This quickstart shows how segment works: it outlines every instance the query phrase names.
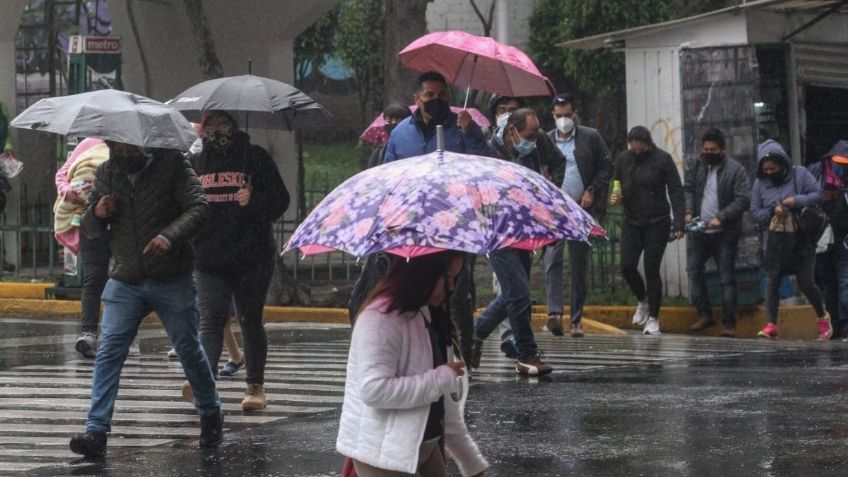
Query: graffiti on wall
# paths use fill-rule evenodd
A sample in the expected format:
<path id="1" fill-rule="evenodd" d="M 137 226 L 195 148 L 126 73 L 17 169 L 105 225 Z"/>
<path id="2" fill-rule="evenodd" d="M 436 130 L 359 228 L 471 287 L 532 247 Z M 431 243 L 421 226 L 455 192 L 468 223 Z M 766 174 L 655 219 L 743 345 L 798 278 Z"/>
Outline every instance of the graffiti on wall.
<path id="1" fill-rule="evenodd" d="M 683 167 L 682 144 L 682 126 L 673 126 L 670 120 L 663 118 L 659 118 L 650 127 L 651 134 L 655 143 L 661 148 L 670 154 L 678 167 Z"/>

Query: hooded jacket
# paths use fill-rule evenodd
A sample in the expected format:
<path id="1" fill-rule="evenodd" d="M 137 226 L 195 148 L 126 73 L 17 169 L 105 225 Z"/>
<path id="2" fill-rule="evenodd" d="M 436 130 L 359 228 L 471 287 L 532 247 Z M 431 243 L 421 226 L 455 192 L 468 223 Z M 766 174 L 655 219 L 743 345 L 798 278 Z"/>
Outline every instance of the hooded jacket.
<path id="1" fill-rule="evenodd" d="M 384 163 L 434 152 L 437 146 L 435 127 L 429 132 L 421 120 L 421 111 L 416 111 L 413 115 L 400 122 L 391 133 L 384 155 Z M 467 135 L 463 133 L 457 124 L 458 116 L 454 113 L 450 113 L 443 123 L 443 127 L 445 139 L 445 150 L 458 153 L 483 155 L 487 152 L 483 133 L 479 126 L 473 122 Z"/>
<path id="2" fill-rule="evenodd" d="M 806 168 L 794 165 L 784 149 L 775 140 L 767 140 L 758 147 L 758 176 L 753 185 L 751 200 L 751 211 L 753 219 L 760 225 L 761 229 L 766 229 L 774 213 L 774 208 L 789 197 L 794 196 L 796 201 L 791 210 L 799 210 L 804 207 L 817 205 L 821 203 L 823 195 L 817 180 Z M 781 162 L 782 182 L 776 184 L 767 178 L 763 177 L 760 171 L 762 167 L 763 159 L 768 156 L 774 157 Z"/>
<path id="3" fill-rule="evenodd" d="M 841 242 L 848 234 L 848 196 L 846 196 L 845 185 L 844 180 L 842 187 L 837 190 L 833 184 L 828 184 L 825 177 L 827 164 L 833 156 L 837 155 L 848 157 L 848 140 L 840 140 L 823 156 L 821 161 L 815 163 L 808 166 L 809 170 L 817 180 L 823 192 L 824 199 L 821 205 L 823 209 L 828 216 L 837 242 Z"/>
<path id="4" fill-rule="evenodd" d="M 208 197 L 209 207 L 209 219 L 196 236 L 194 243 L 197 254 L 197 270 L 207 273 L 228 273 L 248 269 L 258 262 L 271 261 L 275 252 L 275 244 L 272 233 L 272 222 L 280 218 L 289 205 L 290 198 L 276 165 L 271 157 L 262 147 L 250 144 L 248 134 L 237 131 L 230 147 L 221 151 L 205 144 L 201 153 L 190 156 L 190 160 Z M 245 184 L 252 188 L 250 201 L 244 208 L 239 205 L 236 195 Z"/>
<path id="5" fill-rule="evenodd" d="M 81 231 L 90 239 L 100 238 L 109 226 L 111 230 L 111 248 L 115 266 L 110 274 L 112 278 L 135 285 L 146 279 L 162 279 L 190 272 L 194 267 L 194 256 L 190 241 L 206 220 L 208 213 L 206 197 L 190 164 L 179 151 L 158 149 L 154 151 L 152 157 L 133 179 L 118 166 L 114 158 L 102 163 L 96 170 L 94 185 L 85 206 L 86 210 L 81 220 Z M 104 195 L 113 195 L 117 201 L 117 210 L 110 219 L 99 219 L 94 212 L 95 206 Z M 162 256 L 144 255 L 143 251 L 148 242 L 159 235 L 163 236 L 170 244 L 170 248 Z"/>

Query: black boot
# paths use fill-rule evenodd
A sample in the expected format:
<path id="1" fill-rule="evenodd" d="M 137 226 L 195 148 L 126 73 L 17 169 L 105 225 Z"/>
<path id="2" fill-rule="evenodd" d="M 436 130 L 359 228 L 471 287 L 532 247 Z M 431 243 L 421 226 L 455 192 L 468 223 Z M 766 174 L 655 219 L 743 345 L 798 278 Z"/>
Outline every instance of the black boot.
<path id="1" fill-rule="evenodd" d="M 224 413 L 219 410 L 218 414 L 208 417 L 201 417 L 201 428 L 200 445 L 201 447 L 212 448 L 217 447 L 223 440 L 223 431 Z"/>
<path id="2" fill-rule="evenodd" d="M 72 452 L 85 456 L 87 458 L 99 458 L 104 456 L 106 451 L 107 439 L 106 433 L 89 431 L 84 433 L 78 434 L 70 439 L 70 448 Z"/>

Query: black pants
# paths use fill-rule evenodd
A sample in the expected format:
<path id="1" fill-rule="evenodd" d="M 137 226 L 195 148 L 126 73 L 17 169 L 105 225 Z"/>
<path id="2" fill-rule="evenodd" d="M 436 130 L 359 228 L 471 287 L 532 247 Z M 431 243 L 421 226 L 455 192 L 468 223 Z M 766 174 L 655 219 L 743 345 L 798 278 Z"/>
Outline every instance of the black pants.
<path id="1" fill-rule="evenodd" d="M 837 266 L 838 257 L 836 251 L 837 246 L 842 247 L 841 243 L 829 246 L 827 251 L 816 255 L 814 276 L 816 285 L 818 286 L 822 293 L 826 309 L 830 315 L 834 332 L 834 336 L 841 336 L 846 329 L 842 321 L 847 318 L 839 314 L 839 290 Z"/>
<path id="2" fill-rule="evenodd" d="M 723 324 L 734 327 L 736 320 L 735 316 L 737 301 L 735 266 L 739 237 L 738 233 L 722 231 L 710 234 L 702 233 L 694 233 L 688 234 L 687 247 L 687 269 L 690 285 L 690 295 L 699 315 L 712 318 L 712 309 L 708 294 L 704 272 L 706 262 L 711 258 L 715 259 L 722 287 L 723 309 Z"/>
<path id="3" fill-rule="evenodd" d="M 659 318 L 662 296 L 662 282 L 660 272 L 660 268 L 663 256 L 668 240 L 670 229 L 670 220 L 666 220 L 645 226 L 639 226 L 628 223 L 626 219 L 622 222 L 621 241 L 621 271 L 624 279 L 637 299 L 642 302 L 647 298 L 650 317 Z M 638 270 L 639 259 L 644 251 L 645 282 Z"/>
<path id="4" fill-rule="evenodd" d="M 108 279 L 109 265 L 111 251 L 108 234 L 104 234 L 100 238 L 92 240 L 87 238 L 80 232 L 80 250 L 79 259 L 82 264 L 81 317 L 81 331 L 95 333 L 98 329 L 102 293 Z"/>
<path id="5" fill-rule="evenodd" d="M 474 313 L 476 305 L 476 289 L 474 279 L 474 271 L 477 255 L 468 253 L 463 255 L 463 267 L 457 279 L 456 287 L 450 298 L 450 311 L 451 317 L 460 334 L 460 347 L 464 362 L 470 367 L 471 351 L 474 335 Z"/>
<path id="6" fill-rule="evenodd" d="M 224 328 L 227 322 L 230 299 L 234 301 L 243 337 L 246 376 L 244 381 L 248 384 L 263 384 L 268 342 L 263 322 L 263 310 L 266 296 L 274 268 L 274 260 L 268 260 L 244 267 L 241 271 L 224 274 L 196 273 L 198 290 L 197 304 L 200 317 L 200 337 L 212 369 L 217 377 L 218 365 L 222 350 Z"/>
<path id="7" fill-rule="evenodd" d="M 765 301 L 768 321 L 776 324 L 779 304 L 779 289 L 781 280 L 783 276 L 795 273 L 798 286 L 815 310 L 817 317 L 823 317 L 825 313 L 821 291 L 815 283 L 814 277 L 815 271 L 815 243 L 804 243 L 785 245 L 780 239 L 791 234 L 779 233 L 774 234 L 769 232 L 766 236 L 767 243 L 764 264 L 766 279 Z M 797 265 L 796 270 L 787 270 L 785 258 L 789 256 L 796 257 L 794 261 Z"/>

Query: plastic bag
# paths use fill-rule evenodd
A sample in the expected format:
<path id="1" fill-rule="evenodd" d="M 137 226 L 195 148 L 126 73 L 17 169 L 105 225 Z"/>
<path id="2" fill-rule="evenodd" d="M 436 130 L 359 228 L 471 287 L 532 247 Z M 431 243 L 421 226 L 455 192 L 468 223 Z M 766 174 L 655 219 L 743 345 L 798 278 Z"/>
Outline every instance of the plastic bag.
<path id="1" fill-rule="evenodd" d="M 20 174 L 23 168 L 23 163 L 7 152 L 0 154 L 0 175 L 2 175 L 9 179 L 13 178 Z"/>

